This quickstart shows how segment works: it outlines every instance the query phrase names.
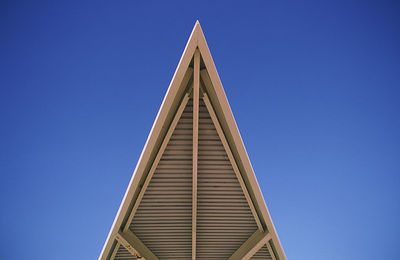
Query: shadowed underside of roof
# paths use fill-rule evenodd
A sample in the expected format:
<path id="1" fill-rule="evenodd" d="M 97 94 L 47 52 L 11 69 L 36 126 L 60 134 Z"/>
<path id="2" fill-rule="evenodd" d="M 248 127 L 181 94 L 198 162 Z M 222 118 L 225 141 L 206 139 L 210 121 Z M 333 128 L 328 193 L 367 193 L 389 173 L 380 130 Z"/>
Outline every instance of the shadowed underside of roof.
<path id="1" fill-rule="evenodd" d="M 154 124 L 111 230 L 99 259 L 203 259 L 263 259 L 282 260 L 286 259 L 270 217 L 228 103 L 198 21 L 194 28 Z"/>
<path id="2" fill-rule="evenodd" d="M 199 154 L 198 183 L 198 207 L 197 230 L 197 259 L 228 259 L 257 229 L 257 225 L 242 190 L 213 122 L 203 100 L 200 100 L 199 117 Z"/>
<path id="3" fill-rule="evenodd" d="M 192 251 L 192 139 L 193 111 L 192 100 L 189 100 L 161 158 L 133 219 L 130 225 L 130 230 L 136 234 L 151 251 L 161 259 L 190 259 Z"/>

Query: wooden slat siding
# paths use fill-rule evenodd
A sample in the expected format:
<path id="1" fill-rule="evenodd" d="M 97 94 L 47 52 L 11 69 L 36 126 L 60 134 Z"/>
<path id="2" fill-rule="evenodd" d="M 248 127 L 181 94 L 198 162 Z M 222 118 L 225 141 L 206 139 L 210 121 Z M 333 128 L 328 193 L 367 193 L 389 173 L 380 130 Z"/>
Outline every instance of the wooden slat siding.
<path id="1" fill-rule="evenodd" d="M 251 257 L 251 260 L 273 260 L 273 259 L 268 249 L 267 245 L 264 245 L 258 252 Z"/>
<path id="2" fill-rule="evenodd" d="M 199 151 L 198 174 L 198 190 L 197 243 L 197 259 L 228 259 L 258 228 L 238 180 L 206 107 L 203 100 L 200 100 L 199 127 Z"/>
<path id="3" fill-rule="evenodd" d="M 218 119 L 206 94 L 204 94 L 203 100 L 208 110 L 215 127 L 223 145 L 232 166 L 243 192 L 257 224 L 259 230 L 264 230 L 252 200 L 248 192 L 248 190 L 245 184 L 239 169 L 237 166 L 235 159 L 230 149 L 228 142 L 227 142 L 223 131 L 219 123 Z"/>
<path id="4" fill-rule="evenodd" d="M 131 222 L 136 211 L 138 207 L 152 177 L 156 168 L 157 168 L 159 162 L 164 153 L 164 151 L 170 140 L 170 138 L 175 130 L 175 128 L 184 110 L 189 99 L 189 95 L 190 94 L 186 93 L 173 119 L 159 150 L 150 170 L 136 200 L 128 218 L 128 220 L 124 228 L 124 232 L 128 230 Z"/>
<path id="5" fill-rule="evenodd" d="M 160 259 L 190 259 L 192 254 L 192 245 L 191 241 L 192 231 L 192 139 L 193 101 L 190 99 L 182 114 L 156 169 L 133 219 L 129 227 L 143 243 Z"/>
<path id="6" fill-rule="evenodd" d="M 117 245 L 118 249 L 114 259 L 117 260 L 137 260 L 137 258 L 133 256 L 132 255 L 129 251 L 122 246 L 121 245 Z"/>

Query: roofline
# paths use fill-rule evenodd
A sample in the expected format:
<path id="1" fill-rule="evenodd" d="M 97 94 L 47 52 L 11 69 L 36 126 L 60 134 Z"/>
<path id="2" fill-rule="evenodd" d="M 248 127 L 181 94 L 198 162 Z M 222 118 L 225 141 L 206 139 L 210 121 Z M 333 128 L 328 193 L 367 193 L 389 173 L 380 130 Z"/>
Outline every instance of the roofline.
<path id="1" fill-rule="evenodd" d="M 178 106 L 179 100 L 176 96 L 183 96 L 183 93 L 187 84 L 181 84 L 185 81 L 189 81 L 191 74 L 188 68 L 197 45 L 199 25 L 198 20 L 190 36 L 180 60 L 157 115 L 141 154 L 132 176 L 126 192 L 120 206 L 100 255 L 98 259 L 106 259 L 109 255 L 120 227 L 124 224 L 125 216 L 129 215 L 128 211 L 131 206 L 131 201 L 138 195 L 139 191 L 134 188 L 139 186 L 139 184 L 144 182 L 146 169 L 150 167 L 149 165 L 156 153 L 166 132 L 171 118 L 173 117 L 173 108 Z"/>

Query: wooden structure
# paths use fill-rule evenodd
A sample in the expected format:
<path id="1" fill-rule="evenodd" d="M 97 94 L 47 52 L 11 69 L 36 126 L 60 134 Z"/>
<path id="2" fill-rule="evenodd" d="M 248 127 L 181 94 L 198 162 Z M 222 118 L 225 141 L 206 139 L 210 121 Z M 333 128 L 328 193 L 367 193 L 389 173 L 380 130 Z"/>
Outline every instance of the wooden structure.
<path id="1" fill-rule="evenodd" d="M 199 23 L 197 21 L 190 37 L 157 116 L 99 259 L 176 259 L 268 259 L 285 260 L 286 258 L 268 211 L 240 135 Z"/>

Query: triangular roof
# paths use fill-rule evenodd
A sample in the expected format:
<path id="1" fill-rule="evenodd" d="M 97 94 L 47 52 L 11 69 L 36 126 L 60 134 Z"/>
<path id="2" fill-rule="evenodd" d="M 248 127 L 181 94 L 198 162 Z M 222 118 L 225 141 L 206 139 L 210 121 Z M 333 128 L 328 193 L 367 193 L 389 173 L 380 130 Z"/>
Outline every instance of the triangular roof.
<path id="1" fill-rule="evenodd" d="M 223 88 L 200 25 L 197 21 L 191 34 L 162 104 L 148 138 L 102 251 L 99 259 L 256 259 L 286 259 L 285 255 L 268 211 Z"/>

